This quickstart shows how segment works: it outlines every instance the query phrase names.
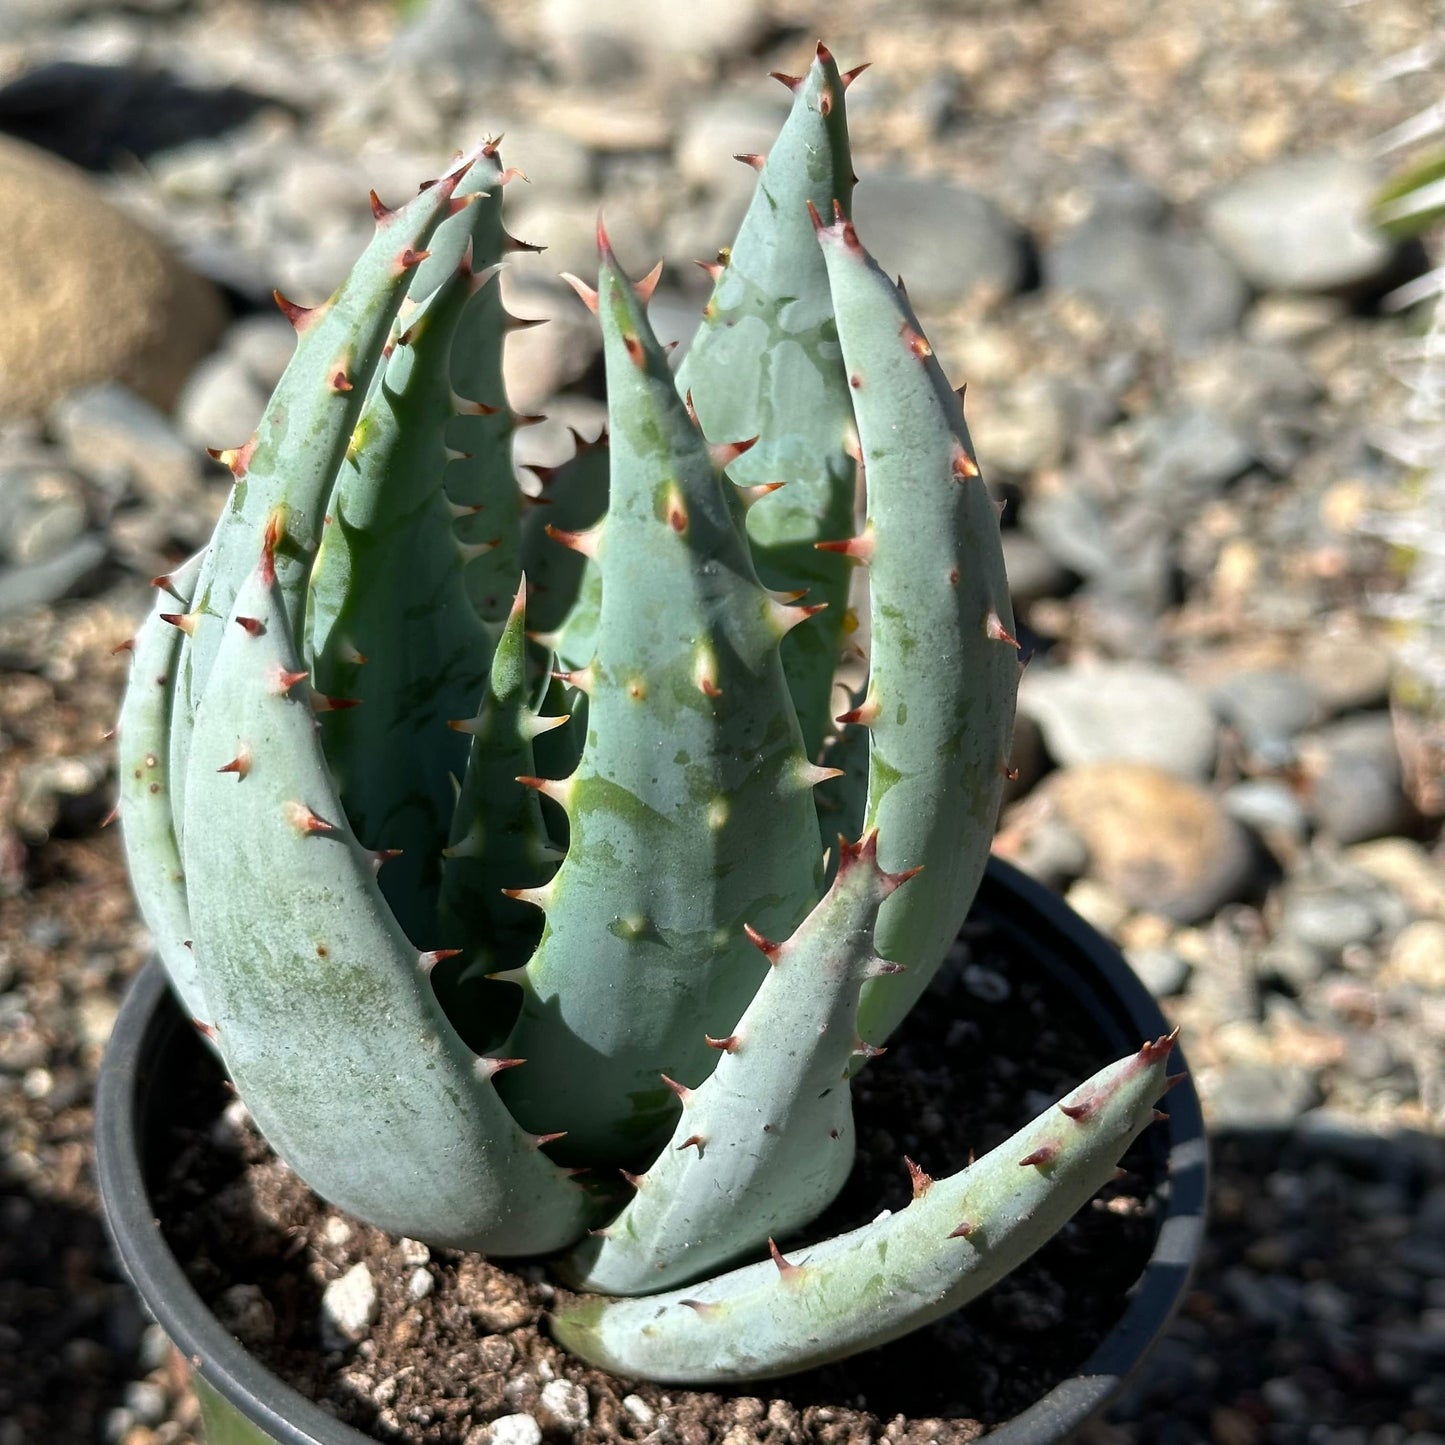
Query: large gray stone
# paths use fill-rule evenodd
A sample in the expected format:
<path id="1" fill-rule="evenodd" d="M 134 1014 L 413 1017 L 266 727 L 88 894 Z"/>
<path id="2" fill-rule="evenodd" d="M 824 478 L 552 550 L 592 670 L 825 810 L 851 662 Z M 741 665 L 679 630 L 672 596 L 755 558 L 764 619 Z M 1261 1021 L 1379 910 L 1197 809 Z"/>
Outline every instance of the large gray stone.
<path id="1" fill-rule="evenodd" d="M 1042 261 L 1046 284 L 1085 297 L 1113 316 L 1156 324 L 1176 343 L 1190 348 L 1236 327 L 1250 299 L 1245 283 L 1229 260 L 1206 238 L 1141 219 L 1137 214 L 1106 209 L 1095 212 L 1046 252 Z"/>
<path id="2" fill-rule="evenodd" d="M 732 158 L 739 153 L 768 153 L 789 110 L 789 95 L 774 84 L 768 91 L 757 93 L 722 93 L 690 111 L 680 130 L 675 150 L 678 173 L 684 182 L 708 190 L 742 190 L 751 196 L 757 175 Z"/>
<path id="3" fill-rule="evenodd" d="M 23 612 L 35 607 L 48 605 L 69 595 L 95 574 L 107 558 L 107 548 L 104 538 L 86 533 L 44 560 L 22 567 L 0 567 L 0 616 Z"/>
<path id="4" fill-rule="evenodd" d="M 21 567 L 39 563 L 63 550 L 87 529 L 88 507 L 84 488 L 78 477 L 63 467 L 38 463 L 0 468 L 0 558 Z"/>
<path id="5" fill-rule="evenodd" d="M 1026 235 L 992 200 L 951 180 L 887 175 L 864 176 L 854 195 L 854 215 L 862 239 L 888 274 L 901 274 L 915 305 L 944 306 L 962 301 L 981 286 L 1005 298 L 1022 286 L 1027 270 Z"/>
<path id="6" fill-rule="evenodd" d="M 76 465 L 117 496 L 131 485 L 146 499 L 168 504 L 190 496 L 198 483 L 201 455 L 178 436 L 168 417 L 124 386 L 114 383 L 87 388 L 63 398 L 52 411 L 51 423 Z"/>
<path id="7" fill-rule="evenodd" d="M 1255 171 L 1212 195 L 1205 203 L 1202 220 L 1210 236 L 1254 286 L 1265 291 L 1329 291 L 1367 284 L 1381 277 L 1393 261 L 1394 245 L 1368 221 L 1368 212 L 1380 179 L 1367 164 L 1335 153 L 1283 159 Z"/>
<path id="8" fill-rule="evenodd" d="M 1321 720 L 1323 710 L 1317 693 L 1305 676 L 1284 668 L 1243 669 L 1221 680 L 1211 689 L 1210 699 L 1223 720 L 1239 733 L 1246 747 L 1264 763 L 1277 766 L 1291 761 L 1296 736 Z"/>
<path id="9" fill-rule="evenodd" d="M 1189 407 L 1152 419 L 1145 429 L 1142 444 L 1141 484 L 1143 492 L 1173 518 L 1184 520 L 1197 515 L 1201 507 L 1221 494 L 1230 483 L 1243 474 L 1254 460 L 1254 451 L 1247 439 L 1231 424 L 1210 409 Z"/>
<path id="10" fill-rule="evenodd" d="M 1138 662 L 1112 662 L 1089 665 L 1028 669 L 1021 682 L 1018 709 L 1038 721 L 1049 753 L 1062 765 L 1118 761 L 1148 764 L 1187 778 L 1206 779 L 1213 773 L 1217 724 L 1205 696 L 1174 673 Z"/>
<path id="11" fill-rule="evenodd" d="M 401 69 L 432 72 L 439 64 L 475 83 L 479 79 L 504 77 L 514 62 L 513 49 L 498 24 L 479 0 L 428 0 L 414 8 L 405 24 L 394 34 L 386 58 Z"/>
<path id="12" fill-rule="evenodd" d="M 726 4 L 678 4 L 673 0 L 546 0 L 540 8 L 542 29 L 551 51 L 567 75 L 579 78 L 601 79 L 624 74 L 635 66 L 660 66 L 686 59 L 716 60 L 748 49 L 762 34 L 770 17 L 761 0 L 731 0 Z"/>

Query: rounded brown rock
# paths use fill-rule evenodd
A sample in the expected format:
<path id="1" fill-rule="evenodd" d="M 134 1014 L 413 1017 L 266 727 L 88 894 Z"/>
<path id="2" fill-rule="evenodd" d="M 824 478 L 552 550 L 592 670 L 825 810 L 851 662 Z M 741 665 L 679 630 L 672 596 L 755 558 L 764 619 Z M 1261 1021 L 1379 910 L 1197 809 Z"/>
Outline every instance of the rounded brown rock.
<path id="1" fill-rule="evenodd" d="M 115 379 L 161 408 L 169 409 L 189 371 L 209 350 L 226 322 L 226 308 L 214 286 L 188 270 L 159 240 L 106 200 L 83 172 L 37 148 L 0 136 L 0 251 L 7 259 L 0 271 L 0 306 L 9 320 L 0 338 L 0 415 L 39 415 L 67 392 Z"/>
<path id="2" fill-rule="evenodd" d="M 1149 765 L 1105 762 L 1068 767 L 1048 776 L 1037 792 L 1086 844 L 1089 874 L 1111 888 L 1134 908 L 1161 914 L 1180 922 L 1197 922 L 1223 905 L 1246 896 L 1255 880 L 1260 855 L 1249 833 L 1225 812 L 1217 799 L 1206 789 Z"/>

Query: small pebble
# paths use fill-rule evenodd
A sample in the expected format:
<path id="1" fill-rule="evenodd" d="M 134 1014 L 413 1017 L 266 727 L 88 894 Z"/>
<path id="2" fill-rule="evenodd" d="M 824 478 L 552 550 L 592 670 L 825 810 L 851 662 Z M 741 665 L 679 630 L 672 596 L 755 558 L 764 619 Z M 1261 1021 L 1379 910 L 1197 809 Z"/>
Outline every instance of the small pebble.
<path id="1" fill-rule="evenodd" d="M 1391 946 L 1382 982 L 1403 982 L 1412 984 L 1430 993 L 1445 994 L 1445 921 L 1437 919 L 1423 919 L 1412 922 L 1398 933 Z"/>
<path id="2" fill-rule="evenodd" d="M 513 1414 L 498 1418 L 491 1423 L 488 1437 L 492 1445 L 540 1445 L 542 1438 L 542 1430 L 537 1420 L 529 1414 Z"/>
<path id="3" fill-rule="evenodd" d="M 418 1267 L 412 1271 L 407 1280 L 407 1290 L 410 1297 L 414 1300 L 419 1301 L 426 1298 L 433 1292 L 435 1285 L 434 1277 L 429 1270 L 424 1267 Z"/>
<path id="4" fill-rule="evenodd" d="M 1351 945 L 1368 942 L 1378 933 L 1380 926 L 1379 916 L 1369 900 L 1337 891 L 1315 893 L 1295 892 L 1286 903 L 1280 925 L 1283 933 L 1328 955 L 1338 956 Z"/>
<path id="5" fill-rule="evenodd" d="M 379 1304 L 375 1285 L 367 1265 L 360 1261 L 326 1286 L 321 1299 L 321 1329 L 323 1345 L 327 1350 L 343 1350 L 367 1337 L 376 1318 Z"/>
<path id="6" fill-rule="evenodd" d="M 1320 1089 L 1314 1073 L 1302 1067 L 1290 1065 L 1236 1064 L 1209 1071 L 1202 1087 L 1207 1110 L 1217 1130 L 1287 1130 L 1320 1100 Z"/>
<path id="7" fill-rule="evenodd" d="M 1308 813 L 1293 790 L 1280 780 L 1271 778 L 1245 779 L 1230 788 L 1223 794 L 1223 805 L 1230 815 L 1262 835 L 1277 834 L 1299 843 L 1307 837 L 1310 826 Z"/>
<path id="8" fill-rule="evenodd" d="M 555 1379 L 546 1383 L 541 1390 L 541 1410 L 554 1426 L 572 1432 L 583 1429 L 589 1424 L 591 1408 L 587 1388 L 579 1383 L 565 1379 Z"/>
<path id="9" fill-rule="evenodd" d="M 146 1381 L 134 1381 L 127 1386 L 125 1392 L 125 1407 L 137 1423 L 149 1427 L 157 1426 L 165 1419 L 168 1408 L 167 1394 L 161 1387 Z"/>
<path id="10" fill-rule="evenodd" d="M 1193 967 L 1188 960 L 1172 949 L 1162 948 L 1142 948 L 1127 950 L 1127 959 L 1134 972 L 1156 997 L 1168 999 L 1185 991 Z"/>
<path id="11" fill-rule="evenodd" d="M 430 1248 L 424 1243 L 410 1238 L 404 1237 L 398 1240 L 398 1250 L 403 1264 L 413 1267 L 424 1265 L 430 1262 L 431 1256 Z"/>
<path id="12" fill-rule="evenodd" d="M 1011 992 L 1011 987 L 1008 981 L 1001 973 L 978 964 L 969 964 L 964 968 L 962 978 L 964 988 L 975 997 L 992 1004 L 998 1004 L 1007 1000 Z"/>

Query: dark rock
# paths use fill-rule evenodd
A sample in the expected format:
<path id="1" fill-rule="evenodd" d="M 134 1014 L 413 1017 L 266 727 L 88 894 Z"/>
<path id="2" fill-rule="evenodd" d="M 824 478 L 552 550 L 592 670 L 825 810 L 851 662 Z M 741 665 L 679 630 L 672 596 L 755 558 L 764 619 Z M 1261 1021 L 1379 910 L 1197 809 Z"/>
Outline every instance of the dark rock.
<path id="1" fill-rule="evenodd" d="M 0 130 L 88 169 L 106 170 L 119 160 L 143 158 L 204 136 L 218 136 L 238 127 L 275 102 L 269 97 L 235 86 L 213 89 L 195 87 L 162 70 L 97 65 L 57 60 L 23 73 L 0 90 Z"/>

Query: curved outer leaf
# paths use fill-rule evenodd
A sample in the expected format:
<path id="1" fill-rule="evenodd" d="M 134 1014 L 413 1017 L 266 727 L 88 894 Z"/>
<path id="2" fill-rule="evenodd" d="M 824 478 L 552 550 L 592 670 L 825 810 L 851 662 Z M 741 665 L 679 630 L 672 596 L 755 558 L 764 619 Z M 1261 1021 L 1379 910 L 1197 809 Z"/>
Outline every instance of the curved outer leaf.
<path id="1" fill-rule="evenodd" d="M 465 257 L 402 331 L 366 404 L 334 488 L 310 587 L 310 623 L 316 685 L 323 695 L 359 704 L 322 713 L 322 745 L 350 824 L 366 847 L 401 851 L 382 876 L 382 890 L 403 930 L 418 945 L 437 938 L 437 900 L 455 800 L 455 779 L 466 766 L 466 740 L 446 724 L 473 715 L 485 685 L 492 641 L 469 600 L 465 578 L 468 555 L 455 539 L 453 510 L 443 486 L 448 468 L 444 432 L 454 414 L 448 372 L 453 335 L 473 293 L 492 273 L 473 273 Z"/>
<path id="2" fill-rule="evenodd" d="M 297 348 L 263 415 L 253 438 L 231 458 L 236 484 L 213 532 L 196 589 L 194 630 L 184 646 L 172 710 L 170 755 L 178 831 L 183 840 L 185 814 L 183 787 L 194 714 L 205 689 L 237 589 L 254 564 L 255 541 L 275 507 L 285 505 L 286 539 L 277 556 L 278 583 L 294 639 L 300 646 L 305 617 L 305 595 L 331 489 L 405 291 L 432 230 L 452 210 L 453 192 L 471 162 L 464 161 L 456 170 L 427 187 L 402 210 L 380 213 L 375 237 L 335 294 L 319 308 L 292 314 L 299 333 Z"/>
<path id="3" fill-rule="evenodd" d="M 519 1131 L 497 1098 L 489 1073 L 460 1041 L 435 1000 L 425 966 L 393 919 L 373 878 L 373 862 L 347 827 L 320 749 L 288 632 L 285 606 L 265 559 L 241 588 L 198 714 L 191 756 L 184 854 L 202 981 L 227 1069 L 269 1143 L 325 1198 L 382 1228 L 444 1245 L 503 1254 L 545 1252 L 573 1242 L 586 1226 L 582 1193 Z"/>
<path id="4" fill-rule="evenodd" d="M 781 935 L 791 932 L 817 897 L 820 852 L 806 761 L 778 659 L 778 639 L 800 612 L 780 608 L 757 583 L 741 532 L 740 500 L 714 467 L 705 443 L 684 408 L 639 300 L 603 239 L 599 296 L 610 402 L 611 502 L 600 545 L 603 588 L 597 651 L 590 665 L 588 735 L 578 770 L 550 790 L 565 805 L 571 830 L 568 856 L 541 898 L 547 927 L 534 960 L 520 974 L 523 1009 L 507 1051 L 529 1061 L 499 1081 L 508 1104 L 527 1128 L 568 1131 L 567 1149 L 590 1160 L 635 1160 L 665 1140 L 678 1106 L 659 1074 L 695 1086 L 715 1060 L 702 1035 L 728 1033 L 758 985 L 765 965 L 742 933 L 745 922 Z"/>
<path id="5" fill-rule="evenodd" d="M 196 554 L 166 578 L 157 579 L 160 589 L 134 641 L 131 674 L 117 726 L 118 803 L 126 860 L 138 906 L 173 987 L 192 1018 L 209 1017 L 191 948 L 191 919 L 172 812 L 168 741 L 174 674 L 184 633 L 165 618 L 188 609 L 204 554 Z"/>
<path id="6" fill-rule="evenodd" d="M 852 421 L 849 389 L 837 339 L 827 274 L 808 221 L 807 203 L 830 215 L 836 200 L 848 212 L 853 185 L 842 76 L 822 43 L 806 75 L 795 83 L 793 108 L 763 166 L 752 203 L 722 267 L 698 332 L 679 369 L 678 389 L 691 394 L 704 433 L 719 442 L 758 437 L 757 445 L 729 464 L 728 474 L 738 484 L 787 483 L 749 509 L 747 529 L 760 579 L 771 589 L 808 589 L 808 603 L 826 603 L 828 609 L 795 630 L 783 643 L 783 660 L 809 758 L 816 759 L 831 720 L 831 691 L 841 643 L 850 577 L 847 559 L 815 550 L 814 543 L 843 535 L 852 526 L 856 469 L 845 448 Z"/>
<path id="7" fill-rule="evenodd" d="M 855 1152 L 848 1063 L 857 1048 L 857 1000 L 863 981 L 882 965 L 871 948 L 878 907 L 908 876 L 885 875 L 876 867 L 877 836 L 870 834 L 854 847 L 839 839 L 840 862 L 833 886 L 786 943 L 765 945 L 770 970 L 738 1025 L 724 1041 L 715 1072 L 687 1096 L 672 1139 L 637 1185 L 636 1196 L 614 1221 L 583 1243 L 566 1264 L 569 1282 L 603 1293 L 644 1294 L 690 1280 L 816 1218 L 847 1181 Z"/>
<path id="8" fill-rule="evenodd" d="M 840 339 L 851 382 L 867 487 L 868 521 L 859 543 L 869 563 L 872 633 L 870 679 L 859 721 L 871 728 L 866 824 L 883 838 L 882 865 L 892 871 L 929 865 L 906 899 L 884 904 L 876 944 L 882 957 L 905 964 L 906 974 L 869 981 L 860 1007 L 860 1029 L 869 1043 L 880 1044 L 904 1017 L 934 974 L 966 914 L 987 861 L 1009 754 L 1020 667 L 995 506 L 978 472 L 962 411 L 903 295 L 862 248 L 850 222 L 840 219 L 818 230 L 833 290 Z"/>
<path id="9" fill-rule="evenodd" d="M 1165 1064 L 1173 1038 L 1146 1043 L 1138 1053 L 1109 1066 L 990 1153 L 959 1173 L 937 1182 L 915 1175 L 915 1198 L 907 1208 L 826 1242 L 796 1249 L 791 1258 L 753 1264 L 678 1291 L 636 1300 L 585 1296 L 557 1311 L 552 1332 L 563 1346 L 598 1366 L 626 1376 L 697 1385 L 782 1376 L 888 1342 L 956 1309 L 990 1287 L 1044 1244 L 1111 1177 L 1124 1150 L 1153 1119 L 1152 1102 L 1166 1089 Z"/>

